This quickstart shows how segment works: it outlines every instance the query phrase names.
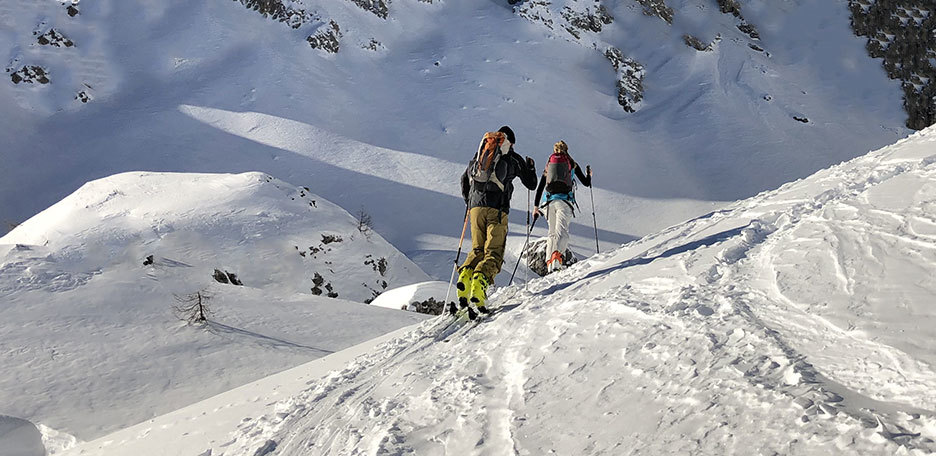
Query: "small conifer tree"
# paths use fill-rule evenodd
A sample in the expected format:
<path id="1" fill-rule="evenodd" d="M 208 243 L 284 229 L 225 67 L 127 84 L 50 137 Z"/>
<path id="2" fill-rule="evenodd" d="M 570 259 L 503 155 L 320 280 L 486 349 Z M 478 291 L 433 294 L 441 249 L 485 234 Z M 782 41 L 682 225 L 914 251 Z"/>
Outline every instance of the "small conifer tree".
<path id="1" fill-rule="evenodd" d="M 173 295 L 178 304 L 173 305 L 173 312 L 179 319 L 185 321 L 190 324 L 202 324 L 207 322 L 212 315 L 212 311 L 206 302 L 212 298 L 204 289 L 191 294 L 181 295 Z"/>

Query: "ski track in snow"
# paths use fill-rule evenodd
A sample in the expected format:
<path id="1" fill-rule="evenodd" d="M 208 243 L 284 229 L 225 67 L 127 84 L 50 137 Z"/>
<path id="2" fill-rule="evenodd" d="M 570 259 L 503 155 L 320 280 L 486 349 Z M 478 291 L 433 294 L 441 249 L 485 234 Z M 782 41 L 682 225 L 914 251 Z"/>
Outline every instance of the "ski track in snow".
<path id="1" fill-rule="evenodd" d="M 795 286 L 819 279 L 827 288 L 806 288 L 816 301 L 850 298 L 849 311 L 866 303 L 874 292 L 866 277 L 878 261 L 905 260 L 932 272 L 935 262 L 932 226 L 936 155 L 929 156 L 936 132 L 915 135 L 910 146 L 888 148 L 626 246 L 616 252 L 597 255 L 561 273 L 495 293 L 491 301 L 507 308 L 489 320 L 457 331 L 446 344 L 433 337 L 441 320 L 434 320 L 315 383 L 305 393 L 277 405 L 276 413 L 243 423 L 225 454 L 249 454 L 265 442 L 276 442 L 278 454 L 461 455 L 550 454 L 929 454 L 936 451 L 936 374 L 918 352 L 904 351 L 858 309 L 852 327 L 835 320 L 843 315 L 802 301 Z M 813 255 L 826 261 L 790 261 L 791 255 Z M 888 255 L 874 246 L 882 241 L 898 253 Z M 909 200 L 901 197 L 907 189 L 916 189 Z"/>

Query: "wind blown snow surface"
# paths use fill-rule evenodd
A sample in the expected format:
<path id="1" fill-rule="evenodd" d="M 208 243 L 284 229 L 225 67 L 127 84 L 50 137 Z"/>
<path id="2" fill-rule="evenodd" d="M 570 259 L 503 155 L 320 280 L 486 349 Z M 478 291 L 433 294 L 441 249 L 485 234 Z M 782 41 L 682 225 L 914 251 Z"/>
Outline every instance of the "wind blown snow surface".
<path id="1" fill-rule="evenodd" d="M 37 423 L 44 436 L 68 443 L 69 439 L 43 426 L 86 440 L 152 418 L 248 382 L 309 361 L 424 319 L 421 315 L 378 308 L 361 303 L 385 288 L 426 281 L 429 277 L 376 233 L 359 231 L 357 221 L 341 208 L 314 194 L 261 173 L 236 174 L 138 173 L 122 174 L 91 182 L 0 239 L 0 400 L 0 413 Z M 186 325 L 172 314 L 176 296 L 207 290 L 212 321 L 205 325 Z M 228 282 L 232 276 L 242 285 L 217 282 L 219 273 Z"/>
<path id="2" fill-rule="evenodd" d="M 463 327 L 446 339 L 437 337 L 441 320 L 432 320 L 311 384 L 306 392 L 278 404 L 267 415 L 241 423 L 230 446 L 212 449 L 212 455 L 401 454 L 532 454 L 808 454 L 930 454 L 936 451 L 936 310 L 933 306 L 936 270 L 936 128 L 931 128 L 891 146 L 584 261 L 567 270 L 521 286 L 499 290 L 492 300 L 502 311 L 478 325 Z"/>

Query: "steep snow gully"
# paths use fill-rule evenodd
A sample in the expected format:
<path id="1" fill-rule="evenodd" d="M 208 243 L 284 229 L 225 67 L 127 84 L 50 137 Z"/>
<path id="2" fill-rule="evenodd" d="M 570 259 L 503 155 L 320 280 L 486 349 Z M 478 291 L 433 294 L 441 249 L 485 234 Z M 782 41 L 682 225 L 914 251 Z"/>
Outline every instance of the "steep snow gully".
<path id="1" fill-rule="evenodd" d="M 242 422 L 225 454 L 250 454 L 275 448 L 276 455 L 311 454 L 929 454 L 936 451 L 936 377 L 932 368 L 936 314 L 929 303 L 936 290 L 936 129 L 931 128 L 891 146 L 585 261 L 565 271 L 516 287 L 498 290 L 492 301 L 505 310 L 490 320 L 458 331 L 444 344 L 435 336 L 440 322 L 434 319 L 317 381 L 304 393 L 275 405 L 275 412 Z"/>

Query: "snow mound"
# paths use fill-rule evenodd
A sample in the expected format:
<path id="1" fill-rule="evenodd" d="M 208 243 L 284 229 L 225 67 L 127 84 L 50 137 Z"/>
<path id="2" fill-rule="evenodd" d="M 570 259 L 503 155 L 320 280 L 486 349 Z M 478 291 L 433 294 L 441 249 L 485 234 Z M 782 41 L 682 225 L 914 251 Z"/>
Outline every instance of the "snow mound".
<path id="1" fill-rule="evenodd" d="M 361 449 L 377 454 L 774 454 L 930 454 L 936 450 L 936 311 L 931 304 L 936 292 L 936 126 L 891 146 L 592 258 L 522 287 L 505 288 L 491 298 L 503 310 L 490 320 L 460 329 L 441 341 L 438 332 L 445 321 L 434 320 L 313 383 L 305 392 L 275 405 L 268 415 L 241 423 L 224 454 L 249 454 L 274 444 L 277 454 L 351 454 Z"/>
<path id="2" fill-rule="evenodd" d="M 217 280 L 240 283 L 253 288 L 276 288 L 359 301 L 370 300 L 393 283 L 400 285 L 427 277 L 418 268 L 368 227 L 364 226 L 339 207 L 302 188 L 295 188 L 260 172 L 229 175 L 153 173 L 126 173 L 88 183 L 71 195 L 18 227 L 0 240 L 0 244 L 18 244 L 17 251 L 33 245 L 55 252 L 56 261 L 73 265 L 86 265 L 85 272 L 22 271 L 22 281 L 35 288 L 50 285 L 57 290 L 77 287 L 114 263 L 135 264 L 156 275 L 165 270 L 186 270 L 193 282 L 207 282 L 199 278 L 217 276 L 216 270 L 234 274 L 233 282 L 225 274 Z M 5 265 L 7 269 L 23 268 L 22 262 Z"/>
<path id="3" fill-rule="evenodd" d="M 385 288 L 427 280 L 428 276 L 379 236 L 342 209 L 303 188 L 296 188 L 262 173 L 219 174 L 149 173 L 131 172 L 93 181 L 0 238 L 0 342 L 0 365 L 17 367 L 0 371 L 0 401 L 7 412 L 86 440 L 144 420 L 421 320 L 422 316 L 363 305 Z M 177 299 L 201 290 L 212 314 L 208 324 L 186 326 L 173 312 Z"/>

